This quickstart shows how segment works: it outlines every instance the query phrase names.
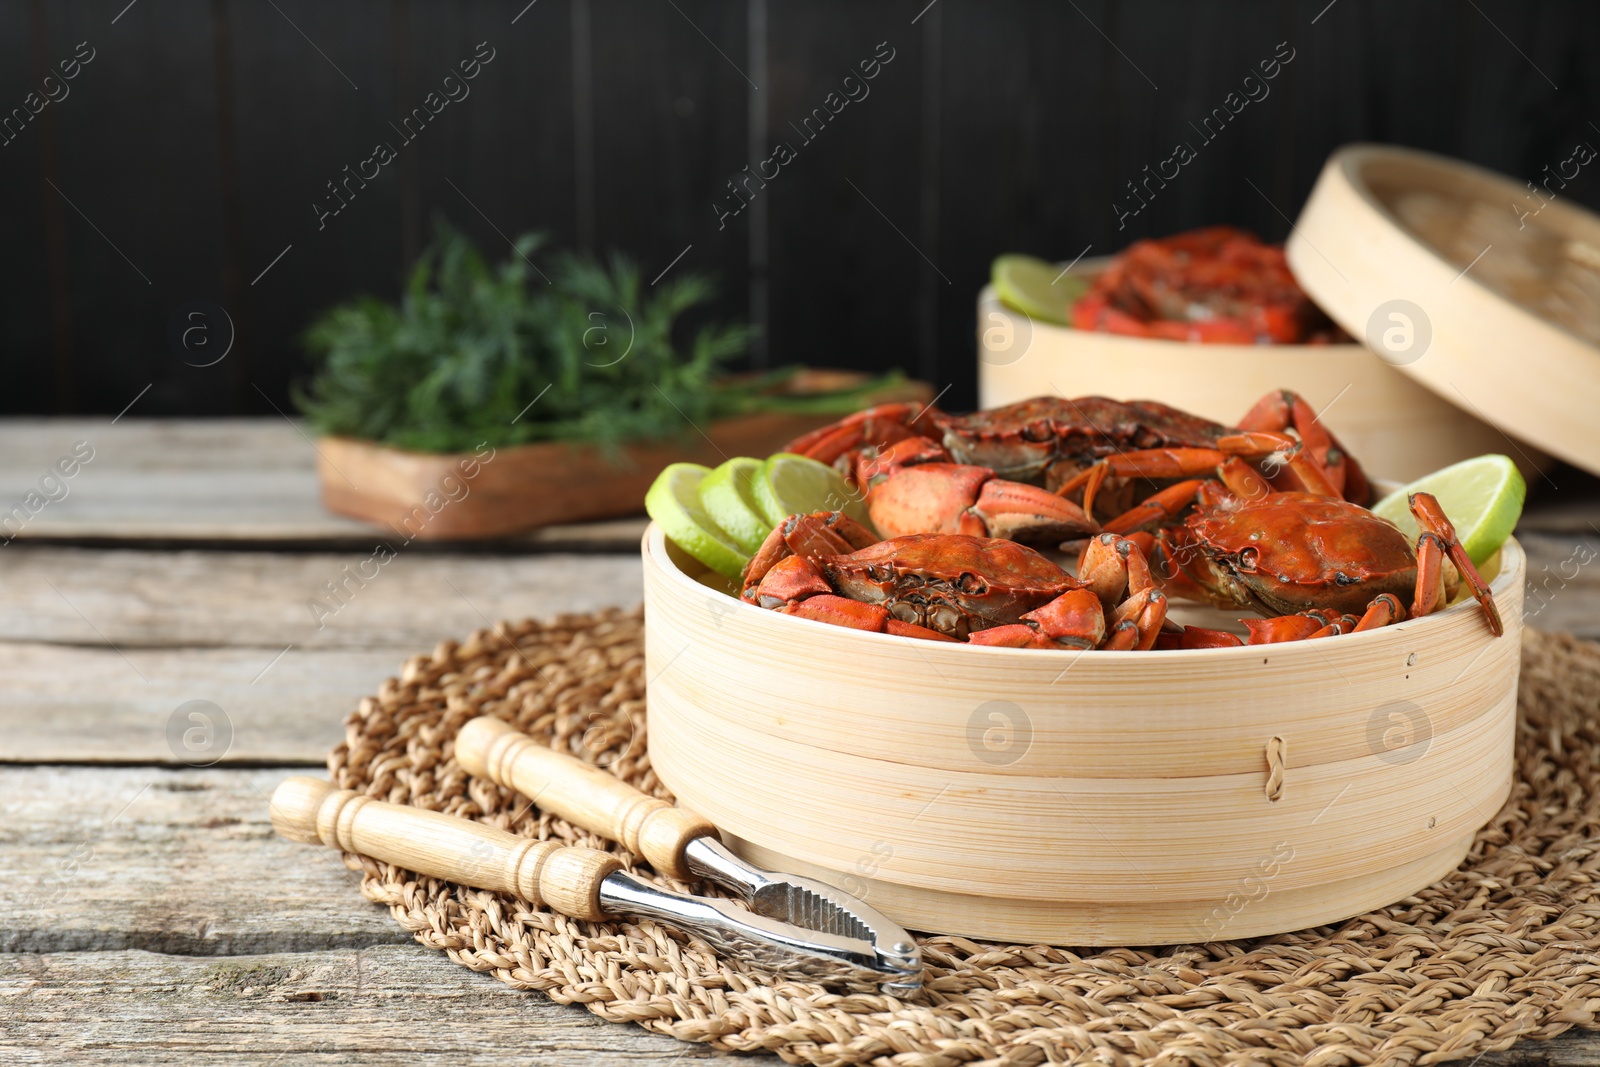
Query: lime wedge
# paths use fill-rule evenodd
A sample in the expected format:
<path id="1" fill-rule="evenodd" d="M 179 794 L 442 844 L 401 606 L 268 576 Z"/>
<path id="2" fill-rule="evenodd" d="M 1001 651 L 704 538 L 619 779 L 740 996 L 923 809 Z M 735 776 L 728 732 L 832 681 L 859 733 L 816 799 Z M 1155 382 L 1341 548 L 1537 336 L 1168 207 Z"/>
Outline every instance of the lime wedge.
<path id="1" fill-rule="evenodd" d="M 837 470 L 816 460 L 790 453 L 778 453 L 766 459 L 760 475 L 753 484 L 753 496 L 771 529 L 793 514 L 827 510 L 842 510 L 865 526 L 869 522 L 863 502 L 858 492 L 850 487 Z"/>
<path id="2" fill-rule="evenodd" d="M 1426 492 L 1435 496 L 1456 529 L 1460 541 L 1475 565 L 1482 566 L 1501 546 L 1510 535 L 1521 513 L 1526 493 L 1526 482 L 1511 460 L 1504 455 L 1487 454 L 1460 462 L 1430 474 L 1392 493 L 1371 508 L 1374 513 L 1392 522 L 1412 539 L 1421 532 L 1409 509 L 1408 498 L 1411 493 Z"/>
<path id="3" fill-rule="evenodd" d="M 1071 307 L 1088 288 L 1088 280 L 1083 276 L 1064 275 L 1059 267 L 1034 257 L 1016 254 L 998 256 L 992 263 L 991 280 L 1002 303 L 1036 320 L 1063 325 L 1069 324 Z"/>
<path id="4" fill-rule="evenodd" d="M 724 576 L 736 580 L 741 576 L 747 557 L 703 509 L 700 500 L 700 489 L 711 470 L 698 464 L 674 463 L 663 470 L 646 494 L 645 507 L 650 517 L 662 527 L 665 534 L 693 557 Z"/>
<path id="5" fill-rule="evenodd" d="M 706 475 L 699 489 L 701 505 L 712 521 L 729 535 L 746 554 L 754 555 L 773 527 L 762 513 L 754 494 L 754 484 L 761 476 L 764 461 L 748 457 L 737 457 L 727 461 Z"/>

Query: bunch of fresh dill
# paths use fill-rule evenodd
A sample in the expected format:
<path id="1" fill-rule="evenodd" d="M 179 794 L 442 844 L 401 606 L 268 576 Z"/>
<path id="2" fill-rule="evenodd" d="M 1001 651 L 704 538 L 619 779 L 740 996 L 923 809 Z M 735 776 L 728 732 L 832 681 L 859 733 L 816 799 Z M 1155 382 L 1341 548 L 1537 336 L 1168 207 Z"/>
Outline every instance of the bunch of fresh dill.
<path id="1" fill-rule="evenodd" d="M 464 235 L 441 222 L 436 242 L 418 262 L 397 306 L 369 297 L 336 307 L 319 316 L 305 334 L 316 372 L 295 401 L 317 431 L 427 452 L 450 452 L 557 439 L 596 445 L 614 453 L 620 443 L 680 436 L 730 413 L 794 405 L 763 396 L 784 374 L 732 382 L 718 372 L 725 363 L 746 350 L 752 331 L 741 325 L 708 324 L 686 338 L 673 337 L 680 316 L 714 297 L 714 287 L 706 276 L 682 273 L 646 288 L 635 265 L 616 255 L 604 263 L 566 253 L 533 261 L 542 239 L 532 234 L 519 238 L 504 263 L 492 268 Z"/>

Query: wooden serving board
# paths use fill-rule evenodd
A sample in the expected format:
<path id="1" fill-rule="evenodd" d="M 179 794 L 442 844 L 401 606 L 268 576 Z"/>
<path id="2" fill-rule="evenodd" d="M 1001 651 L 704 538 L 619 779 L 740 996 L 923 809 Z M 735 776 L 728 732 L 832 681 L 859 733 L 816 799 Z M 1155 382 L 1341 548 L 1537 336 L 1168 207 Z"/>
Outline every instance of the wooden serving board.
<path id="1" fill-rule="evenodd" d="M 673 462 L 694 462 L 712 466 L 736 456 L 766 457 L 797 436 L 832 422 L 838 416 L 763 413 L 718 420 L 678 441 L 627 446 L 611 457 L 596 448 L 565 443 L 535 444 L 457 454 L 425 454 L 347 438 L 325 437 L 318 442 L 318 470 L 323 504 L 330 511 L 390 527 L 407 541 L 498 537 L 542 526 L 636 514 L 642 511 L 644 494 L 662 469 Z M 841 389 L 860 383 L 866 376 L 844 372 L 809 372 L 795 392 Z M 930 402 L 934 390 L 925 382 L 909 381 L 872 397 L 870 402 Z"/>

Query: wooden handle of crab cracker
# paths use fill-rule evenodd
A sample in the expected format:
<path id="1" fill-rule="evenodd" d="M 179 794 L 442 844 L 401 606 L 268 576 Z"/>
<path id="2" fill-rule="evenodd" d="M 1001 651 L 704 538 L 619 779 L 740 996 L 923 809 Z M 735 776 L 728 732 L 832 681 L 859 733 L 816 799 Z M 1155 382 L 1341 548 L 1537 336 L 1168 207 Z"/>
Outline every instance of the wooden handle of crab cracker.
<path id="1" fill-rule="evenodd" d="M 645 794 L 605 770 L 541 744 L 498 719 L 481 716 L 467 722 L 458 733 L 454 748 L 455 758 L 469 774 L 515 790 L 542 808 L 590 831 L 617 841 L 660 871 L 683 881 L 693 877 L 684 860 L 684 849 L 693 839 L 717 833 L 711 823 L 697 815 Z"/>
<path id="2" fill-rule="evenodd" d="M 466 886 L 510 894 L 579 919 L 597 920 L 607 917 L 599 902 L 600 883 L 623 865 L 617 857 L 597 850 L 564 846 L 554 841 L 535 841 L 459 817 L 375 800 L 311 777 L 297 776 L 280 783 L 270 802 L 272 825 L 281 836 L 297 842 L 328 845 Z"/>

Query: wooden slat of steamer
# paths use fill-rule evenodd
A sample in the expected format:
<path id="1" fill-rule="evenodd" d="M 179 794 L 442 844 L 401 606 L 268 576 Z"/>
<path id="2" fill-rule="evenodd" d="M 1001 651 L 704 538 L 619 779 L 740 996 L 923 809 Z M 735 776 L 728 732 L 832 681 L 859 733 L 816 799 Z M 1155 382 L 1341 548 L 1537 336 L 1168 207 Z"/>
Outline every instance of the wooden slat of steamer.
<path id="1" fill-rule="evenodd" d="M 1470 835 L 1379 874 L 1297 888 L 1284 886 L 1258 866 L 1212 895 L 1174 901 L 1130 900 L 1130 894 L 1106 893 L 1091 901 L 1026 899 L 962 894 L 896 884 L 860 872 L 875 871 L 874 855 L 857 870 L 839 872 L 742 840 L 733 840 L 735 850 L 757 864 L 833 882 L 914 929 L 977 938 L 1078 946 L 1200 943 L 1253 937 L 1333 922 L 1382 907 L 1442 878 L 1459 865 L 1474 837 Z M 1261 861 L 1269 863 L 1279 842 L 1265 841 Z"/>
<path id="2" fill-rule="evenodd" d="M 1493 641 L 1475 602 L 1465 601 L 1436 616 L 1334 641 L 1159 654 L 983 649 L 872 635 L 781 615 L 733 600 L 686 575 L 702 569 L 653 530 L 644 541 L 651 676 L 682 692 L 707 719 L 754 726 L 781 738 L 822 749 L 954 772 L 981 768 L 995 775 L 1162 778 L 1262 772 L 1264 744 L 1272 735 L 1290 738 L 1289 767 L 1364 757 L 1373 750 L 1368 728 L 1374 713 L 1399 700 L 1424 708 L 1437 735 L 1492 709 L 1516 683 L 1524 555 L 1512 540 L 1491 583 L 1509 633 Z M 974 748 L 993 722 L 990 712 L 1022 716 L 1030 732 L 1013 760 L 984 761 Z M 835 665 L 824 680 L 816 673 L 818 663 Z M 883 737 L 894 737 L 893 752 L 885 751 Z"/>
<path id="3" fill-rule="evenodd" d="M 695 722 L 692 707 L 664 696 L 661 685 L 652 686 L 650 752 L 654 767 L 683 804 L 734 835 L 838 871 L 848 871 L 865 856 L 878 861 L 878 879 L 950 892 L 1085 902 L 1115 894 L 1126 900 L 1181 901 L 1225 892 L 1281 839 L 1293 846 L 1297 857 L 1279 878 L 1287 890 L 1371 875 L 1424 856 L 1475 831 L 1497 811 L 1507 794 L 1515 725 L 1515 694 L 1509 690 L 1490 715 L 1418 745 L 1414 756 L 1403 751 L 1293 770 L 1277 803 L 1266 798 L 1266 772 L 1186 778 L 1032 778 L 909 767 L 893 761 L 892 751 L 876 759 L 827 752 L 719 723 Z"/>

